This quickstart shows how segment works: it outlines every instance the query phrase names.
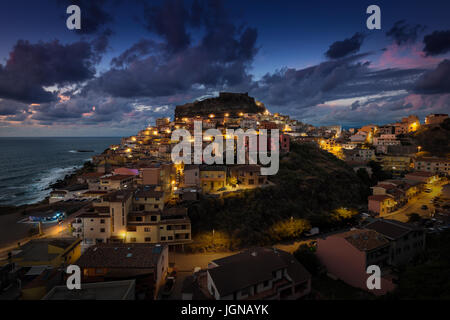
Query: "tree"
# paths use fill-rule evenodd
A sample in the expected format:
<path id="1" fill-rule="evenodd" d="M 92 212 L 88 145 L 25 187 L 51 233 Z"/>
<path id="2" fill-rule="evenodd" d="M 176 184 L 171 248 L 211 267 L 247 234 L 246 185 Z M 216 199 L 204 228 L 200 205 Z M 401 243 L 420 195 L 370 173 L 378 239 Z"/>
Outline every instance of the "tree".
<path id="1" fill-rule="evenodd" d="M 277 241 L 288 239 L 294 239 L 300 237 L 303 232 L 310 229 L 311 227 L 308 221 L 303 219 L 296 219 L 292 218 L 287 220 L 281 221 L 273 225 L 270 230 L 270 234 L 273 239 Z"/>
<path id="2" fill-rule="evenodd" d="M 317 276 L 318 272 L 320 266 L 320 262 L 313 250 L 315 250 L 313 248 L 305 244 L 302 244 L 294 253 L 294 257 L 312 274 Z"/>

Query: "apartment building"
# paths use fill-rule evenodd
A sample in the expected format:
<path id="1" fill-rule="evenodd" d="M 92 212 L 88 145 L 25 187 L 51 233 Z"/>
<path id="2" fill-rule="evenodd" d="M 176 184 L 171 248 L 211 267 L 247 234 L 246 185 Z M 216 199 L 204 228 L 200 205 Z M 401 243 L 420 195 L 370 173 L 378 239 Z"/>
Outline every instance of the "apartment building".
<path id="1" fill-rule="evenodd" d="M 207 290 L 212 297 L 217 300 L 269 300 L 298 299 L 308 294 L 311 289 L 311 276 L 307 270 L 290 254 L 284 251 L 273 248 L 253 248 L 241 252 L 221 259 L 214 260 L 209 263 L 207 271 Z"/>
<path id="2" fill-rule="evenodd" d="M 183 248 L 184 244 L 191 242 L 191 225 L 186 208 L 171 208 L 160 211 L 134 211 L 130 212 L 125 239 L 125 242 L 130 243 L 164 243 L 177 248 Z"/>
<path id="3" fill-rule="evenodd" d="M 411 170 L 411 164 L 412 166 L 411 158 L 410 156 L 396 155 L 382 155 L 384 156 L 379 156 L 378 159 L 384 171 L 391 171 L 395 173 L 400 173 Z"/>
<path id="4" fill-rule="evenodd" d="M 389 213 L 395 210 L 396 204 L 397 204 L 392 195 L 388 194 L 383 194 L 385 195 L 373 195 L 368 197 L 368 208 L 370 212 L 376 213 L 381 216 Z"/>
<path id="5" fill-rule="evenodd" d="M 108 244 L 98 244 L 91 247 L 75 262 L 82 269 L 82 283 L 96 283 L 106 281 L 121 281 L 129 279 L 136 279 L 136 297 L 140 299 L 156 299 L 160 288 L 167 274 L 168 268 L 168 247 L 163 245 L 158 245 L 131 243 L 113 243 Z"/>
<path id="6" fill-rule="evenodd" d="M 413 165 L 415 170 L 427 172 L 435 174 L 439 174 L 448 175 L 450 174 L 450 158 L 425 157 L 420 158 L 413 158 Z"/>
<path id="7" fill-rule="evenodd" d="M 226 166 L 216 165 L 200 165 L 200 184 L 203 193 L 207 193 L 216 192 L 222 188 L 226 187 L 227 170 Z"/>
<path id="8" fill-rule="evenodd" d="M 100 178 L 99 189 L 100 190 L 119 190 L 128 189 L 133 187 L 133 183 L 134 175 L 105 175 Z"/>
<path id="9" fill-rule="evenodd" d="M 175 208 L 165 209 L 164 204 L 164 193 L 159 191 L 141 189 L 137 190 L 124 190 L 114 192 L 103 197 L 75 219 L 72 225 L 74 237 L 83 238 L 83 248 L 96 244 L 103 243 L 165 243 L 175 248 L 183 248 L 185 244 L 191 242 L 191 225 L 186 208 Z"/>
<path id="10" fill-rule="evenodd" d="M 425 244 L 426 234 L 423 229 L 410 224 L 400 222 L 395 220 L 383 219 L 377 219 L 377 220 L 366 225 L 364 228 L 374 230 L 387 238 L 391 243 L 389 258 L 389 264 L 399 266 L 407 263 L 420 253 L 425 250 Z"/>
<path id="11" fill-rule="evenodd" d="M 370 290 L 375 294 L 383 294 L 394 289 L 395 287 L 389 274 L 390 242 L 386 237 L 374 230 L 364 229 L 355 229 L 349 231 L 328 236 L 329 237 L 317 239 L 317 249 L 316 254 L 320 261 L 326 268 L 328 273 L 352 286 L 365 290 L 369 290 L 366 283 L 369 276 L 367 273 L 367 267 L 371 265 L 376 265 L 380 267 L 381 271 L 381 289 Z"/>
<path id="12" fill-rule="evenodd" d="M 194 187 L 200 185 L 200 169 L 199 165 L 195 165 L 191 164 L 192 165 L 185 165 L 184 168 L 183 172 L 184 178 L 184 185 L 186 186 L 190 186 Z"/>
<path id="13" fill-rule="evenodd" d="M 237 182 L 240 186 L 249 187 L 261 186 L 267 184 L 267 176 L 261 175 L 261 167 L 258 165 L 237 165 L 230 168 L 230 177 L 236 178 Z"/>

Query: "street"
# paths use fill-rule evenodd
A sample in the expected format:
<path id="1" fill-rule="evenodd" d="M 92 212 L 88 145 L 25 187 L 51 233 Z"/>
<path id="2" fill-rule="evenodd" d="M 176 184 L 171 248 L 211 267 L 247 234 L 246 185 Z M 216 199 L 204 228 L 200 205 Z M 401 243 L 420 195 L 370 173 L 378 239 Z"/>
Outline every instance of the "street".
<path id="1" fill-rule="evenodd" d="M 430 193 L 422 192 L 412 199 L 403 207 L 389 214 L 382 216 L 383 218 L 387 218 L 397 220 L 403 222 L 407 222 L 409 218 L 409 214 L 413 213 L 417 213 L 423 218 L 430 218 L 434 208 L 432 201 L 433 198 L 437 197 L 441 194 L 442 190 L 442 186 L 448 182 L 441 181 L 431 185 L 426 185 L 426 187 L 432 190 Z M 425 205 L 429 208 L 424 211 L 421 207 Z"/>

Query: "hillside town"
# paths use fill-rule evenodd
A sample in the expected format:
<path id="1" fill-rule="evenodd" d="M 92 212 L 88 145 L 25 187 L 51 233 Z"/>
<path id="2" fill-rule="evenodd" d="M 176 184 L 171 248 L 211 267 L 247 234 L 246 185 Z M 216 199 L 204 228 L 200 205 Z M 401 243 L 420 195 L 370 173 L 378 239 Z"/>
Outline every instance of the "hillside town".
<path id="1" fill-rule="evenodd" d="M 176 107 L 174 118 L 162 118 L 132 136 L 122 138 L 120 144 L 112 145 L 101 154 L 93 156 L 90 168 L 78 174 L 74 183 L 53 190 L 48 199 L 49 204 L 79 202 L 83 204 L 80 209 L 59 219 L 58 232 L 50 236 L 43 232 L 10 250 L 0 270 L 1 299 L 48 300 L 73 299 L 162 299 L 197 300 L 326 299 L 327 295 L 315 281 L 320 273 L 322 281 L 337 281 L 356 290 L 363 297 L 378 297 L 394 291 L 398 284 L 398 269 L 412 261 L 427 249 L 427 237 L 441 233 L 450 227 L 450 186 L 448 182 L 450 159 L 449 155 L 430 152 L 413 137 L 421 130 L 431 130 L 449 122 L 448 114 L 430 114 L 423 120 L 414 115 L 407 115 L 399 121 L 380 125 L 368 125 L 358 128 L 343 128 L 339 125 L 316 127 L 268 110 L 265 105 L 246 94 L 221 92 L 218 96 Z M 279 181 L 261 173 L 261 164 L 195 164 L 173 163 L 171 153 L 178 141 L 171 140 L 174 130 L 183 129 L 194 135 L 194 122 L 201 122 L 203 130 L 218 129 L 225 137 L 227 129 L 253 130 L 258 135 L 260 130 L 279 130 L 279 158 L 288 160 L 293 149 L 305 146 L 325 151 L 362 181 L 369 181 L 366 205 L 340 209 L 352 213 L 347 225 L 331 230 L 322 230 L 313 223 L 290 243 L 251 245 L 236 250 L 192 252 L 192 246 L 198 242 L 190 209 L 193 204 L 210 199 L 217 201 L 247 196 L 249 192 L 274 188 Z M 82 290 L 67 290 L 65 268 L 69 265 L 78 265 L 82 271 Z M 366 285 L 367 266 L 378 265 L 382 270 L 381 289 L 370 290 Z M 299 252 L 304 247 L 313 254 L 319 265 L 312 270 Z M 213 142 L 213 137 L 203 134 L 202 149 Z M 213 242 L 217 230 L 211 228 Z M 269 134 L 269 147 L 274 145 Z"/>

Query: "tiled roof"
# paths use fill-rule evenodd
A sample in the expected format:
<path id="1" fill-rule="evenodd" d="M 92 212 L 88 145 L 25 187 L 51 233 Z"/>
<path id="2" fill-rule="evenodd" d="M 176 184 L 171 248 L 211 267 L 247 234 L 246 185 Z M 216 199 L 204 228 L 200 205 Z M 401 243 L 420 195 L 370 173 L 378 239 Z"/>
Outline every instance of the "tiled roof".
<path id="1" fill-rule="evenodd" d="M 411 225 L 397 221 L 393 220 L 384 220 L 380 219 L 370 223 L 364 227 L 370 229 L 371 229 L 376 231 L 391 239 L 395 239 L 399 238 L 403 236 L 411 231 L 418 229 Z"/>
<path id="2" fill-rule="evenodd" d="M 369 251 L 381 247 L 385 246 L 389 244 L 389 240 L 381 234 L 373 230 L 363 229 L 357 229 L 335 235 L 334 236 L 343 238 L 356 248 L 361 251 Z"/>
<path id="3" fill-rule="evenodd" d="M 311 276 L 307 270 L 290 254 L 284 251 L 266 248 L 253 248 L 234 255 L 213 261 L 217 266 L 208 270 L 220 295 L 224 296 L 262 282 L 273 279 L 273 272 L 278 270 L 287 268 L 289 276 L 293 279 L 294 283 L 298 283 L 308 280 Z"/>

